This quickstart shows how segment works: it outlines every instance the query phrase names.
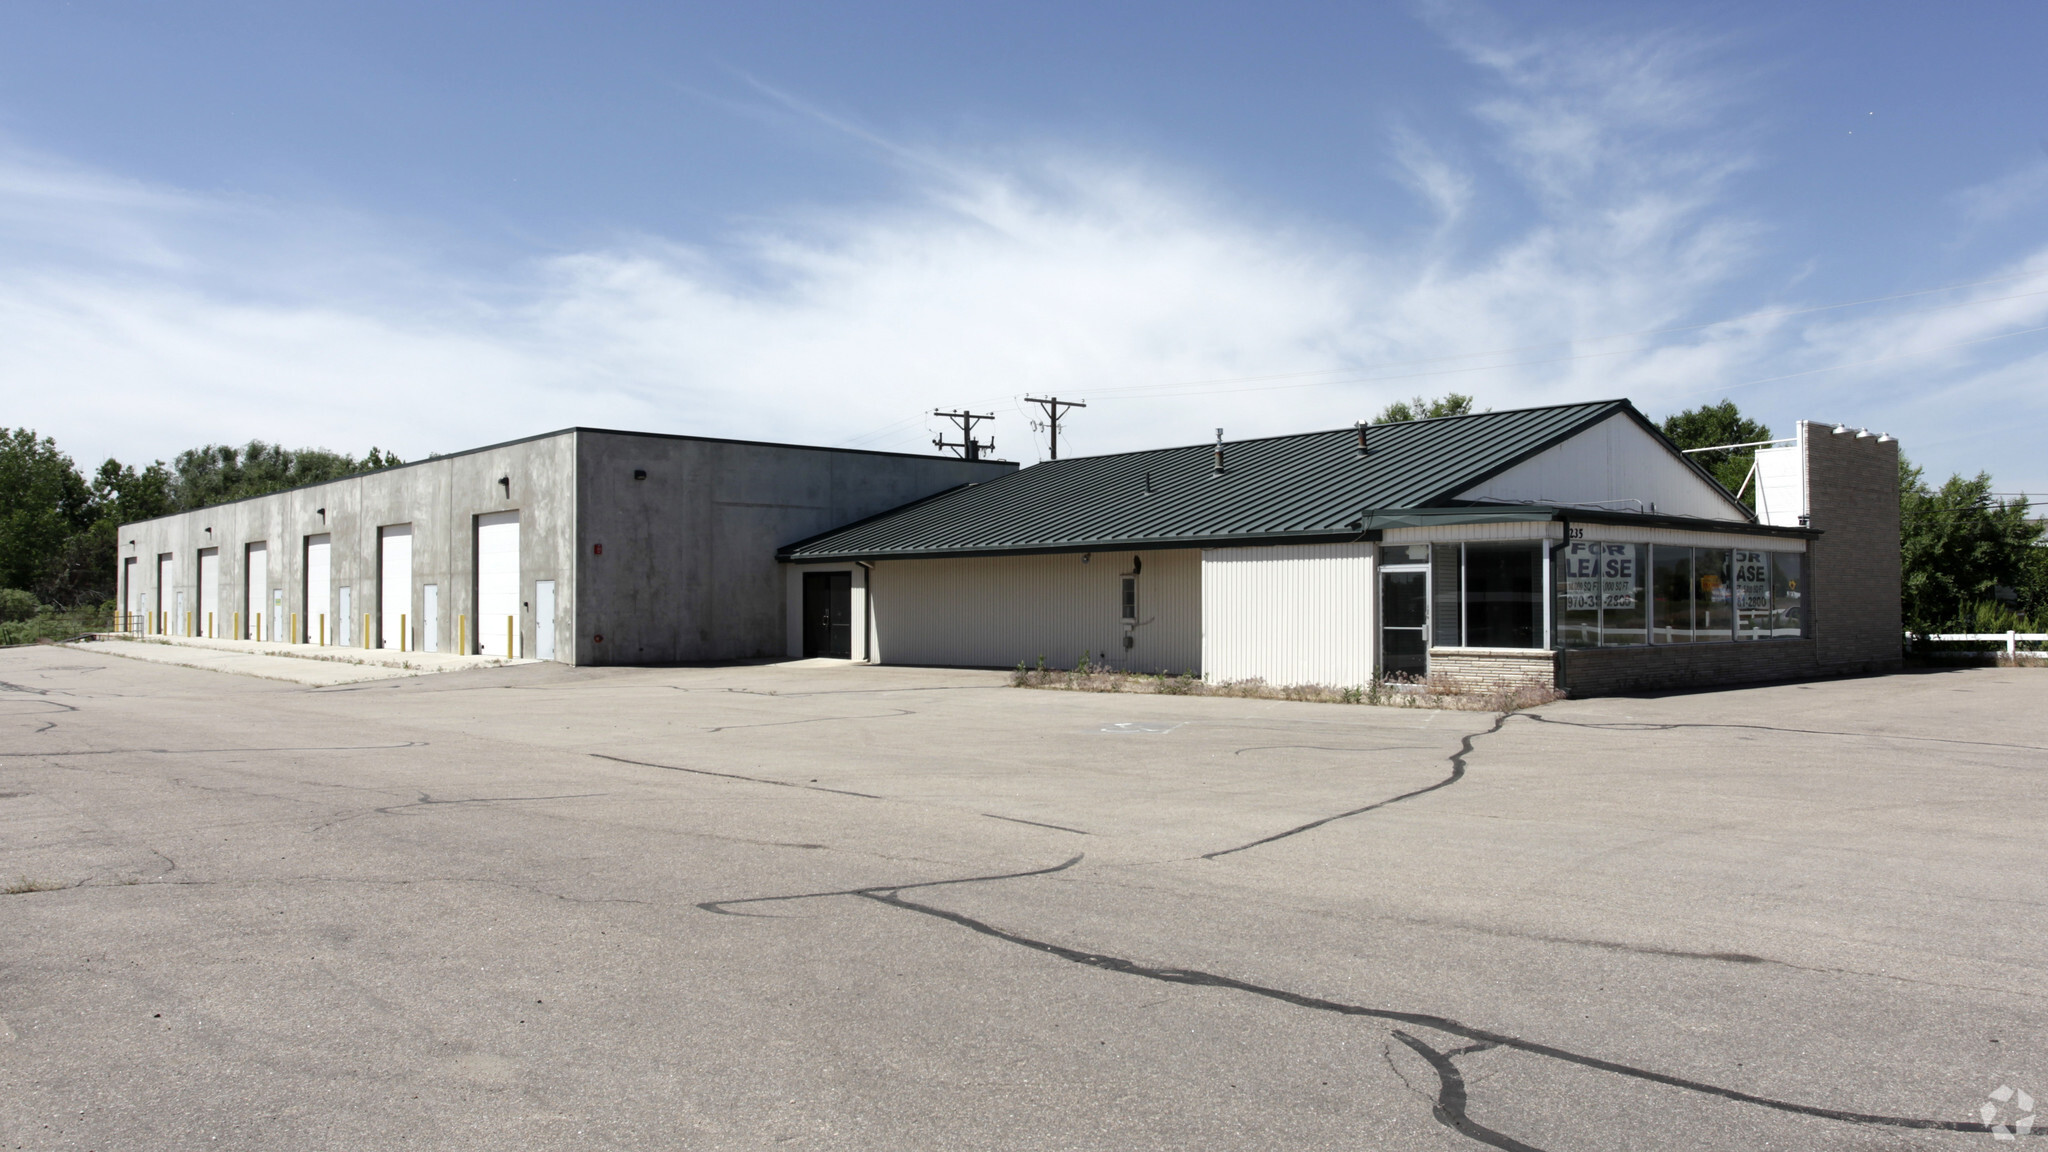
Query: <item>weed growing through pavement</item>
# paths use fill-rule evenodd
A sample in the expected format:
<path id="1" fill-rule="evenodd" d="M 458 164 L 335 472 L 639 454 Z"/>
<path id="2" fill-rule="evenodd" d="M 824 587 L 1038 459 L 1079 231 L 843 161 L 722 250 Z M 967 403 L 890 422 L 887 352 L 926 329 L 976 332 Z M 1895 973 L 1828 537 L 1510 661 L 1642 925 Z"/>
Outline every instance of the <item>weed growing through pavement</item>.
<path id="1" fill-rule="evenodd" d="M 61 882 L 37 880 L 22 876 L 0 888 L 0 894 L 12 895 L 59 890 L 69 886 Z"/>

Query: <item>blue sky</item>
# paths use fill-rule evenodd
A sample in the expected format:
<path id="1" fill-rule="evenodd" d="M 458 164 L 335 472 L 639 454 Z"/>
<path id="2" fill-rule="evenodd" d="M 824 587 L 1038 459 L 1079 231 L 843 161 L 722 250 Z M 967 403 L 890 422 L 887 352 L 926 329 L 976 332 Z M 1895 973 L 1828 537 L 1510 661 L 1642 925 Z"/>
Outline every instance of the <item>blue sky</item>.
<path id="1" fill-rule="evenodd" d="M 2048 11 L 2030 4 L 982 5 L 18 3 L 0 8 L 0 420 L 36 427 L 82 459 L 149 459 L 207 440 L 268 440 L 424 456 L 573 423 L 928 451 L 934 406 L 992 410 L 1000 455 L 1031 461 L 1044 451 L 1019 397 L 1049 392 L 1090 401 L 1062 437 L 1075 454 L 1344 425 L 1401 396 L 1458 389 L 1500 408 L 1625 394 L 1654 416 L 1728 395 L 1779 430 L 1804 417 L 1891 431 L 1932 472 L 1992 470 L 2001 490 L 2048 491 L 2048 152 Z"/>

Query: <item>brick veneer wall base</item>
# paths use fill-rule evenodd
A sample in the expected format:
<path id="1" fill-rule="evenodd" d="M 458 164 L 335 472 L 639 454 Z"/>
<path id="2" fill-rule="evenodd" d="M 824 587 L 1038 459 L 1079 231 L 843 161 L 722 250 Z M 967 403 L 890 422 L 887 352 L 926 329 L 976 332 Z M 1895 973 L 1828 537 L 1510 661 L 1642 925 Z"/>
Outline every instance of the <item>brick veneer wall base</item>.
<path id="1" fill-rule="evenodd" d="M 1555 654 L 1547 650 L 1519 649 L 1456 649 L 1434 648 L 1429 653 L 1429 675 L 1432 680 L 1445 680 L 1467 689 L 1482 690 L 1511 685 L 1533 685 L 1550 686 L 1555 684 Z"/>

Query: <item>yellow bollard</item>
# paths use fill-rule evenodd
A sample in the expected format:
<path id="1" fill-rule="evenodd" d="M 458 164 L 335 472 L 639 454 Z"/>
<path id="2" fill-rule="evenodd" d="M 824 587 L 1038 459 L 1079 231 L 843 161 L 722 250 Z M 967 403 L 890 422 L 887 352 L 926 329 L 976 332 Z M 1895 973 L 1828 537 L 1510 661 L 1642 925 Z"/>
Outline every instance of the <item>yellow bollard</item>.
<path id="1" fill-rule="evenodd" d="M 327 643 L 326 638 L 325 613 L 319 614 L 319 645 L 324 647 Z"/>
<path id="2" fill-rule="evenodd" d="M 461 654 L 470 654 L 466 646 L 466 614 L 458 614 L 458 639 L 457 652 Z"/>
<path id="3" fill-rule="evenodd" d="M 252 617 L 252 634 L 251 639 L 257 641 L 262 641 L 264 637 L 262 625 L 263 618 L 261 613 L 255 613 Z"/>
<path id="4" fill-rule="evenodd" d="M 402 613 L 400 617 L 399 636 L 399 648 L 401 652 L 408 651 L 408 616 Z"/>
<path id="5" fill-rule="evenodd" d="M 507 615 L 506 654 L 508 660 L 514 657 L 513 647 L 515 620 L 513 616 Z"/>
<path id="6" fill-rule="evenodd" d="M 185 636 L 189 638 L 193 636 L 193 612 L 187 611 L 185 615 Z"/>
<path id="7" fill-rule="evenodd" d="M 234 638 L 239 639 L 243 638 L 241 614 L 238 610 L 233 615 Z"/>
<path id="8" fill-rule="evenodd" d="M 299 630 L 299 615 L 296 613 L 291 613 L 291 633 L 289 642 L 296 644 L 303 642 Z"/>
<path id="9" fill-rule="evenodd" d="M 214 615 L 211 611 L 207 613 L 207 621 L 206 634 L 208 638 L 216 638 L 216 629 Z"/>
<path id="10" fill-rule="evenodd" d="M 364 649 L 374 648 L 373 637 L 371 630 L 372 620 L 372 613 L 365 613 L 363 619 Z"/>

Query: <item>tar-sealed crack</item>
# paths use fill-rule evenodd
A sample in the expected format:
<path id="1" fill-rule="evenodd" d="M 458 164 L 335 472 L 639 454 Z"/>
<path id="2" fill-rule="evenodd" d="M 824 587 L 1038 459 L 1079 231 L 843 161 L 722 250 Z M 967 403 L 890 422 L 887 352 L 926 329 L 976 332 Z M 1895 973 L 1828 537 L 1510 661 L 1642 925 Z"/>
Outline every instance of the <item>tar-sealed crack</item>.
<path id="1" fill-rule="evenodd" d="M 1445 778 L 1433 784 L 1399 795 L 1306 823 L 1276 834 L 1233 847 L 1202 854 L 1202 859 L 1213 859 L 1248 850 L 1301 834 L 1334 822 L 1356 816 L 1448 787 L 1460 781 L 1467 772 L 1467 759 L 1473 750 L 1475 738 L 1499 732 L 1511 714 L 1501 713 L 1490 727 L 1481 732 L 1467 734 L 1462 738 L 1460 748 L 1448 758 L 1452 769 Z"/>
<path id="2" fill-rule="evenodd" d="M 885 799 L 878 795 L 769 778 L 762 778 L 710 770 L 640 761 L 601 753 L 590 753 L 591 756 L 616 762 L 706 776 L 870 799 Z"/>
<path id="3" fill-rule="evenodd" d="M 981 935 L 1074 964 L 1161 983 L 1210 988 L 1252 995 L 1298 1008 L 1436 1031 L 1466 1042 L 1464 1046 L 1440 1052 L 1397 1027 L 1391 1033 L 1430 1064 L 1440 1081 L 1434 1105 L 1435 1118 L 1469 1138 L 1496 1148 L 1537 1152 L 1541 1150 L 1471 1120 L 1466 1085 L 1452 1061 L 1459 1056 L 1498 1048 L 1639 1081 L 1796 1116 L 1899 1129 L 1988 1134 L 1990 1128 L 1984 1123 L 1877 1114 L 1778 1099 L 1600 1057 L 1470 1024 L 1439 1014 L 1349 1004 L 1199 969 L 1155 966 L 1102 952 L 1085 950 L 1031 937 L 964 914 L 905 898 L 902 893 L 919 889 L 1040 877 L 1065 871 L 1083 860 L 1079 854 L 1060 864 L 1026 871 L 893 885 L 704 902 L 697 906 L 704 911 L 731 916 L 756 916 L 761 914 L 735 911 L 733 906 L 852 896 L 949 923 Z"/>

